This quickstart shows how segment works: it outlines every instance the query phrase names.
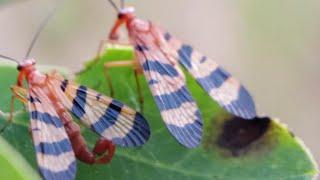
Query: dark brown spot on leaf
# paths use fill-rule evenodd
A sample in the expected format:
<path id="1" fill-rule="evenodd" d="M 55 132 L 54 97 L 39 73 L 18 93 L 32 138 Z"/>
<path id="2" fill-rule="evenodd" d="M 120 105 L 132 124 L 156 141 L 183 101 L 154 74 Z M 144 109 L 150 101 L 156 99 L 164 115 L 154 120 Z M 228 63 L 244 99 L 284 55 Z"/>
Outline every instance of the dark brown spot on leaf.
<path id="1" fill-rule="evenodd" d="M 233 118 L 225 122 L 222 127 L 222 131 L 217 140 L 217 145 L 222 148 L 230 150 L 234 156 L 237 156 L 237 152 L 240 150 L 245 148 L 263 136 L 267 131 L 271 121 L 269 118 L 256 118 L 252 120 L 246 120 L 241 118 L 235 117 L 233 117 Z"/>

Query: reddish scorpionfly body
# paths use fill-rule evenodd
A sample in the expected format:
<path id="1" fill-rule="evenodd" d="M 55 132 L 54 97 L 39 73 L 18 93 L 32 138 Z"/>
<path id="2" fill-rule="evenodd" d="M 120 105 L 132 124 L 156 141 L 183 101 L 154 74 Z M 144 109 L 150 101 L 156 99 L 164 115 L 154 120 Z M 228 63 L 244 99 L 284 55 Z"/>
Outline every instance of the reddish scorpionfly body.
<path id="1" fill-rule="evenodd" d="M 88 164 L 102 163 L 106 163 L 110 162 L 115 152 L 115 145 L 126 147 L 136 147 L 145 144 L 149 138 L 150 134 L 150 129 L 148 123 L 141 114 L 118 101 L 96 92 L 83 86 L 79 86 L 72 82 L 64 79 L 56 72 L 49 74 L 43 74 L 36 69 L 35 65 L 36 61 L 28 56 L 40 33 L 49 19 L 53 14 L 52 12 L 45 20 L 34 37 L 27 54 L 23 61 L 20 62 L 11 57 L 0 55 L 1 57 L 18 63 L 19 74 L 17 80 L 17 85 L 12 87 L 13 96 L 12 97 L 10 116 L 8 122 L 0 131 L 2 133 L 12 120 L 13 105 L 15 97 L 27 105 L 30 116 L 30 132 L 32 136 L 35 149 L 38 167 L 43 178 L 47 180 L 62 179 L 74 179 L 76 174 L 76 158 Z M 97 142 L 92 153 L 87 146 L 85 140 L 81 134 L 79 125 L 74 122 L 70 112 L 78 118 L 85 125 L 101 137 Z M 27 83 L 27 87 L 23 87 L 24 78 Z"/>
<path id="2" fill-rule="evenodd" d="M 108 69 L 112 67 L 129 66 L 133 66 L 134 68 L 140 102 L 142 107 L 143 99 L 139 82 L 137 76 L 143 72 L 147 80 L 155 101 L 161 113 L 161 115 L 167 127 L 173 136 L 183 145 L 189 148 L 197 147 L 201 142 L 203 130 L 203 125 L 201 116 L 197 105 L 190 94 L 186 86 L 186 81 L 183 72 L 179 66 L 181 65 L 188 70 L 191 75 L 196 79 L 198 83 L 218 104 L 229 112 L 244 119 L 252 119 L 257 116 L 254 101 L 249 93 L 238 81 L 211 59 L 203 55 L 191 46 L 182 42 L 150 21 L 146 21 L 136 18 L 133 7 L 124 8 L 124 0 L 121 1 L 121 9 L 111 0 L 108 0 L 118 13 L 118 18 L 109 36 L 109 39 L 101 41 L 96 59 L 98 60 L 105 42 L 117 43 L 119 37 L 118 33 L 120 26 L 125 25 L 128 31 L 130 41 L 130 45 L 134 46 L 136 58 L 131 61 L 106 62 L 105 67 L 105 75 L 109 82 L 111 96 L 113 96 L 113 89 Z"/>

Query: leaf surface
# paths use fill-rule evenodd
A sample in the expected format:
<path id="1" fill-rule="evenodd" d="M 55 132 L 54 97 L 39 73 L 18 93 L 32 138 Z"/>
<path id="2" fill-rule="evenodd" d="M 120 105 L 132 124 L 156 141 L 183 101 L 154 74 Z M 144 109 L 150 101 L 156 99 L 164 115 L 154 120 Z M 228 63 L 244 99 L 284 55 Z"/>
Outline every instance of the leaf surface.
<path id="1" fill-rule="evenodd" d="M 201 110 L 205 126 L 205 131 L 202 145 L 195 149 L 187 149 L 178 144 L 169 133 L 161 119 L 160 114 L 154 102 L 144 77 L 140 76 L 145 102 L 145 109 L 144 114 L 151 126 L 151 137 L 148 143 L 141 148 L 133 149 L 118 148 L 112 163 L 105 165 L 88 165 L 78 162 L 78 168 L 77 179 L 137 179 L 141 180 L 154 179 L 188 179 L 192 180 L 233 179 L 261 179 L 265 180 L 282 179 L 311 179 L 317 175 L 317 168 L 312 156 L 302 142 L 282 124 L 278 121 L 267 118 L 260 118 L 253 121 L 247 121 L 233 117 L 223 110 L 187 75 L 188 85 Z M 109 91 L 104 74 L 103 64 L 108 61 L 119 60 L 130 60 L 133 56 L 132 48 L 124 47 L 111 47 L 102 57 L 100 61 L 87 63 L 83 71 L 77 74 L 75 81 L 108 95 Z M 36 169 L 35 157 L 32 142 L 28 132 L 28 115 L 24 112 L 23 107 L 17 103 L 16 107 L 14 122 L 1 136 L 7 140 L 17 151 L 21 153 L 31 166 Z M 131 67 L 109 69 L 115 89 L 115 98 L 134 108 L 139 109 L 133 71 Z M 17 73 L 13 66 L 6 64 L 0 64 L 0 86 L 1 94 L 0 109 L 5 112 L 6 117 L 9 110 L 10 91 L 9 86 L 14 84 Z M 88 130 L 84 130 L 83 133 L 92 148 L 98 137 Z M 0 126 L 4 123 L 3 117 Z"/>

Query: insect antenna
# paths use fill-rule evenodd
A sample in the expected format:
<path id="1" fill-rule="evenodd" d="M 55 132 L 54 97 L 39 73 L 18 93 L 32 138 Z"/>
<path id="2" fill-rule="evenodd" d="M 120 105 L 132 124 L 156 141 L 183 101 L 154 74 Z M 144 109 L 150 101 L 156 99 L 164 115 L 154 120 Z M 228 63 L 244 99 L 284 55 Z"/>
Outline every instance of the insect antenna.
<path id="1" fill-rule="evenodd" d="M 57 5 L 55 7 L 46 17 L 41 23 L 32 40 L 28 48 L 28 50 L 25 56 L 26 59 L 29 58 L 31 52 L 41 33 L 44 29 L 45 27 L 48 23 L 48 22 L 55 13 L 59 4 L 58 2 Z"/>
<path id="2" fill-rule="evenodd" d="M 122 10 L 125 6 L 125 0 L 121 0 L 120 3 L 121 3 L 120 6 Z"/>
<path id="3" fill-rule="evenodd" d="M 120 10 L 117 6 L 115 2 L 112 0 L 108 0 L 112 7 L 118 12 L 120 12 Z"/>
<path id="4" fill-rule="evenodd" d="M 0 58 L 6 59 L 17 63 L 18 65 L 19 63 L 19 61 L 18 60 L 11 57 L 6 56 L 2 55 L 0 55 Z"/>

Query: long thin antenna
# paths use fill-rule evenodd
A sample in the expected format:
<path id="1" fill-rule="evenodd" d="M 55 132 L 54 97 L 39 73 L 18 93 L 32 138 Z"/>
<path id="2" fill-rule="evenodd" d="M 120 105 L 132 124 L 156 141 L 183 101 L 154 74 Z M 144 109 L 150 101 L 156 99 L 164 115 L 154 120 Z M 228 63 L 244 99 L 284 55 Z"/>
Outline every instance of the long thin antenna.
<path id="1" fill-rule="evenodd" d="M 12 61 L 17 62 L 15 63 L 19 64 L 19 61 L 13 58 L 7 56 L 1 55 L 0 54 L 0 58 L 2 58 Z"/>
<path id="2" fill-rule="evenodd" d="M 45 27 L 48 23 L 48 22 L 55 13 L 57 8 L 59 4 L 58 2 L 57 5 L 55 7 L 47 16 L 41 23 L 31 42 L 28 48 L 28 50 L 25 56 L 26 59 L 29 58 L 31 52 L 33 48 L 41 33 Z"/>
<path id="3" fill-rule="evenodd" d="M 108 0 L 112 7 L 118 12 L 120 12 L 120 10 L 117 6 L 113 0 Z"/>
<path id="4" fill-rule="evenodd" d="M 121 9 L 124 9 L 125 5 L 125 0 L 122 0 L 120 1 L 121 5 Z"/>

